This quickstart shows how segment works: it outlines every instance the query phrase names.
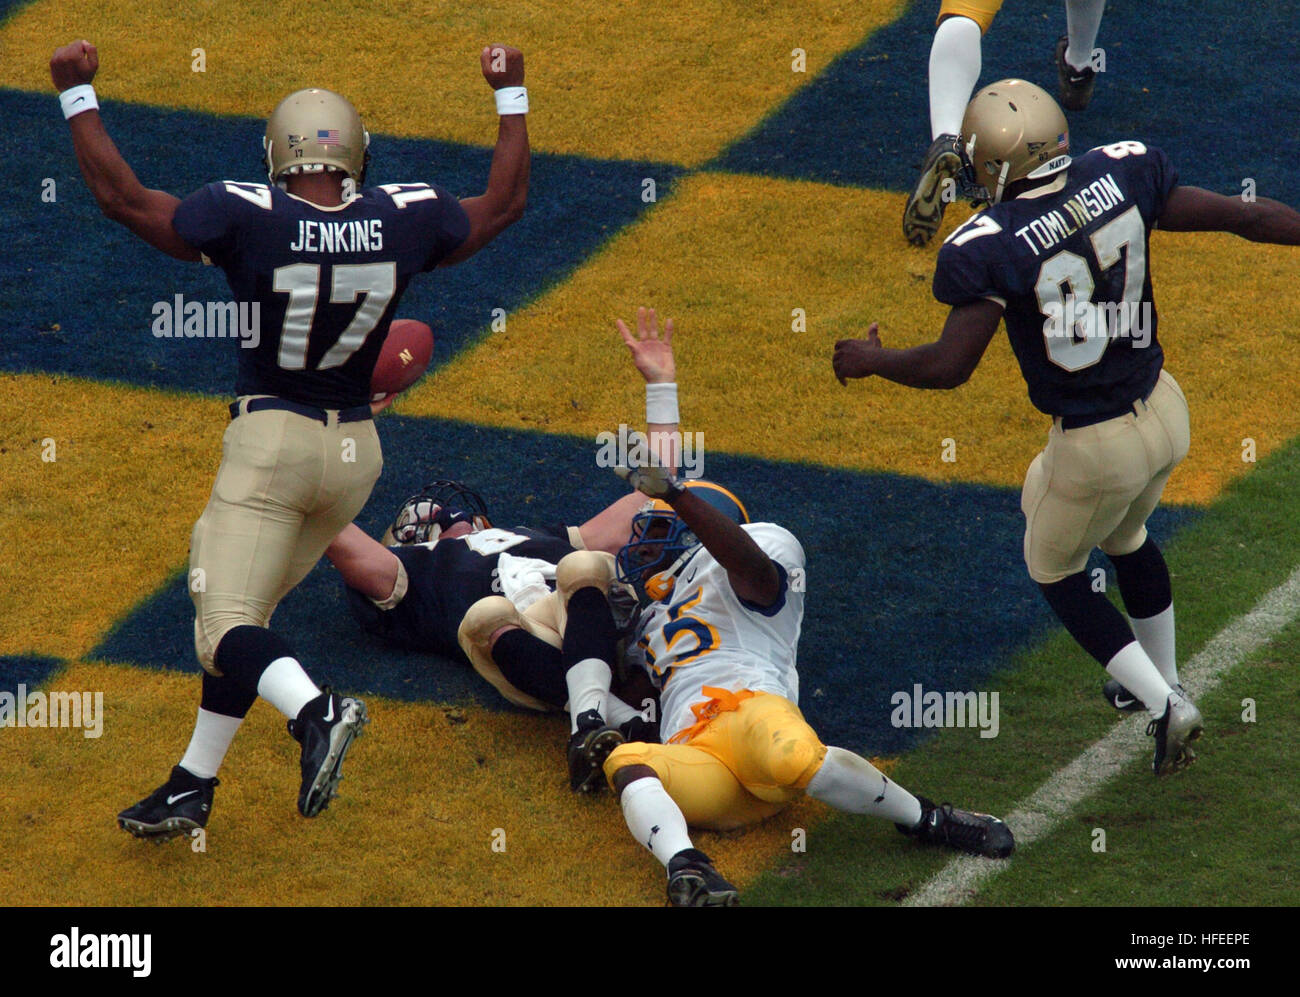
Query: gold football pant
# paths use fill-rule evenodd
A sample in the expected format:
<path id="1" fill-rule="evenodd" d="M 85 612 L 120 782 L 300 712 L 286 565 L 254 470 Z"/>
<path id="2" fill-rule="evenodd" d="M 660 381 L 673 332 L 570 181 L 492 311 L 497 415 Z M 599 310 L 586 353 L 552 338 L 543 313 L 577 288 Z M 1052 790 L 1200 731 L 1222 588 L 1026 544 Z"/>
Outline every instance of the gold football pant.
<path id="1" fill-rule="evenodd" d="M 618 746 L 606 761 L 604 771 L 611 784 L 616 771 L 631 765 L 644 765 L 652 768 L 691 826 L 715 830 L 729 830 L 753 824 L 770 817 L 801 796 L 823 762 L 827 750 L 794 703 L 773 693 L 741 691 L 737 693 L 706 688 L 705 693 L 716 697 L 696 712 L 715 714 L 694 727 L 685 743 L 629 743 Z"/>
<path id="2" fill-rule="evenodd" d="M 277 603 L 307 575 L 335 536 L 360 513 L 382 468 L 381 448 L 373 419 L 338 424 L 336 411 L 329 412 L 329 424 L 292 412 L 278 410 L 244 411 L 250 395 L 239 398 L 240 414 L 227 428 L 223 438 L 223 457 L 208 504 L 192 530 L 188 584 L 196 612 L 195 639 L 197 656 L 204 669 L 219 676 L 212 659 L 217 646 L 227 631 L 239 625 L 267 626 Z"/>
<path id="3" fill-rule="evenodd" d="M 1026 518 L 1024 553 L 1030 576 L 1039 583 L 1050 584 L 1082 571 L 1094 546 L 1108 554 L 1121 555 L 1136 551 L 1147 539 L 1145 524 L 1158 502 L 1172 470 L 1187 454 L 1190 440 L 1189 413 L 1184 395 L 1173 377 L 1163 370 L 1148 400 L 1135 403 L 1135 412 L 1087 427 L 1063 430 L 1058 419 L 1050 431 L 1047 445 L 1029 467 L 1022 494 L 1022 510 Z"/>

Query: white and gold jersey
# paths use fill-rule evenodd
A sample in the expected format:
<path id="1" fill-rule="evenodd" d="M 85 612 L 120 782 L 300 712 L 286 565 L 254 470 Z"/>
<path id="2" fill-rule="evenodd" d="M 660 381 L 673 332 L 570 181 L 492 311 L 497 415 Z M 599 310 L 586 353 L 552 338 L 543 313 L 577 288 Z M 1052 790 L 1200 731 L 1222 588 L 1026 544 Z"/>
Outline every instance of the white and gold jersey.
<path id="1" fill-rule="evenodd" d="M 645 666 L 661 692 L 661 729 L 664 741 L 696 721 L 690 706 L 710 699 L 702 692 L 705 686 L 736 690 L 766 691 L 798 702 L 796 655 L 804 608 L 805 554 L 798 540 L 786 529 L 768 522 L 741 526 L 779 567 L 782 593 L 772 606 L 764 608 L 742 601 L 733 590 L 726 571 L 703 546 L 679 573 L 670 599 L 651 604 L 641 613 L 639 647 L 645 654 Z"/>

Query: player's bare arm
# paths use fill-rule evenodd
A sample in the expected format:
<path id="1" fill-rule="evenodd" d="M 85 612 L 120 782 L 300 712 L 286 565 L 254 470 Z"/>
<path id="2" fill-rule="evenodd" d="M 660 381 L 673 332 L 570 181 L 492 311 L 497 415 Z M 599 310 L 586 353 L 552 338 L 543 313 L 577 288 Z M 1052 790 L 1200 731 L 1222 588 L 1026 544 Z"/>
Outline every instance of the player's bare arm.
<path id="1" fill-rule="evenodd" d="M 200 253 L 181 239 L 172 226 L 172 219 L 180 199 L 164 191 L 144 188 L 111 139 L 97 109 L 76 114 L 68 120 L 75 152 L 83 177 L 105 216 L 122 224 L 149 244 L 175 258 L 196 262 L 200 260 Z M 73 87 L 92 83 L 98 68 L 97 48 L 87 41 L 79 40 L 56 50 L 49 63 L 54 88 L 61 93 Z"/>
<path id="2" fill-rule="evenodd" d="M 952 308 L 938 341 L 906 349 L 891 349 L 882 346 L 875 322 L 869 327 L 866 338 L 836 341 L 833 357 L 833 370 L 842 385 L 847 379 L 877 376 L 911 387 L 935 389 L 953 389 L 966 382 L 977 366 L 998 328 L 1004 307 L 990 299 Z"/>
<path id="3" fill-rule="evenodd" d="M 699 541 L 727 572 L 733 591 L 742 600 L 766 607 L 775 603 L 781 594 L 781 577 L 774 562 L 742 528 L 719 510 L 681 486 L 662 467 L 620 468 L 614 470 L 635 488 L 647 495 L 667 502 L 689 527 Z"/>
<path id="4" fill-rule="evenodd" d="M 1218 231 L 1229 232 L 1255 242 L 1291 245 L 1300 245 L 1300 213 L 1283 203 L 1272 199 L 1261 198 L 1248 202 L 1237 196 L 1226 196 L 1193 186 L 1178 186 L 1171 191 L 1158 223 L 1160 229 L 1168 231 Z"/>
<path id="5" fill-rule="evenodd" d="M 675 362 L 672 346 L 673 319 L 667 319 L 661 336 L 654 308 L 638 307 L 635 336 L 623 319 L 616 320 L 616 327 L 646 385 L 674 385 L 676 377 Z M 589 550 L 603 550 L 615 555 L 627 541 L 633 518 L 645 502 L 644 496 L 634 491 L 616 501 L 579 527 L 583 542 Z M 675 473 L 678 467 L 680 438 L 678 421 L 646 422 L 652 443 L 658 444 L 657 455 L 660 464 Z"/>
<path id="6" fill-rule="evenodd" d="M 347 585 L 374 600 L 384 600 L 392 594 L 398 577 L 399 560 L 393 552 L 370 537 L 355 524 L 349 524 L 338 534 L 325 551 L 325 555 L 339 572 Z"/>
<path id="7" fill-rule="evenodd" d="M 530 155 L 525 113 L 503 113 L 499 119 L 499 129 L 485 194 L 460 201 L 470 221 L 470 232 L 464 243 L 442 261 L 441 266 L 456 264 L 470 257 L 524 215 L 530 176 Z M 508 46 L 496 44 L 484 47 L 480 55 L 483 76 L 495 92 L 506 87 L 522 87 L 524 80 L 524 59 L 521 50 Z"/>

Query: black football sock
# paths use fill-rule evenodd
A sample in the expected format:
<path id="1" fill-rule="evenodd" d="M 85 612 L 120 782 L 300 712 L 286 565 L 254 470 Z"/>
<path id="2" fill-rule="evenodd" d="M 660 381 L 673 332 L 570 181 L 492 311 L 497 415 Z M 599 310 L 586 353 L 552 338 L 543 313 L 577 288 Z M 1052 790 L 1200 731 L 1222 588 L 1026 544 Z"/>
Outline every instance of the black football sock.
<path id="1" fill-rule="evenodd" d="M 241 625 L 231 629 L 221 639 L 214 654 L 214 663 L 226 680 L 238 686 L 244 693 L 256 698 L 258 691 L 258 684 L 264 671 L 272 662 L 282 658 L 294 658 L 294 652 L 284 639 L 269 629 L 250 625 Z"/>
<path id="2" fill-rule="evenodd" d="M 245 717 L 256 699 L 256 692 L 250 692 L 241 685 L 227 678 L 219 678 L 205 671 L 202 677 L 202 691 L 200 708 L 210 713 L 241 719 Z"/>
<path id="3" fill-rule="evenodd" d="M 1109 663 L 1122 648 L 1135 641 L 1135 636 L 1122 615 L 1102 593 L 1093 590 L 1086 572 L 1079 572 L 1060 581 L 1039 586 L 1048 603 L 1074 639 L 1104 667 Z"/>
<path id="4" fill-rule="evenodd" d="M 577 732 L 577 716 L 594 711 L 604 720 L 612 677 L 611 665 L 616 653 L 617 629 L 605 594 L 593 585 L 579 589 L 570 596 L 562 650 L 562 661 L 565 673 L 572 732 Z"/>
<path id="5" fill-rule="evenodd" d="M 1121 596 L 1130 618 L 1144 619 L 1158 615 L 1172 604 L 1172 590 L 1168 568 L 1160 550 L 1149 535 L 1144 544 L 1132 553 L 1124 555 L 1111 555 L 1110 559 L 1114 565 Z"/>
<path id="6" fill-rule="evenodd" d="M 568 698 L 562 663 L 561 651 L 523 629 L 512 629 L 501 635 L 494 644 L 491 653 L 492 659 L 509 683 L 523 693 L 562 709 Z"/>

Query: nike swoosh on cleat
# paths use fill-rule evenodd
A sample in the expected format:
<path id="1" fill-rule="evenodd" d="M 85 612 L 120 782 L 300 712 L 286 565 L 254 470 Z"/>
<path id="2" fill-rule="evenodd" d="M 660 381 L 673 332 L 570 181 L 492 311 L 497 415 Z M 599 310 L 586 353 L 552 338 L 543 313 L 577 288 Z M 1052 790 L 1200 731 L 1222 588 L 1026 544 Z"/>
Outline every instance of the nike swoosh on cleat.
<path id="1" fill-rule="evenodd" d="M 1112 704 L 1117 708 L 1122 709 L 1132 704 L 1137 701 L 1134 699 L 1123 699 L 1119 697 L 1116 697 Z"/>
<path id="2" fill-rule="evenodd" d="M 191 790 L 175 795 L 169 795 L 167 798 L 167 803 L 170 807 L 180 800 L 190 795 L 196 794 L 199 790 Z"/>
<path id="3" fill-rule="evenodd" d="M 334 720 L 333 700 L 331 696 L 329 700 L 327 712 L 323 719 L 328 723 Z"/>

